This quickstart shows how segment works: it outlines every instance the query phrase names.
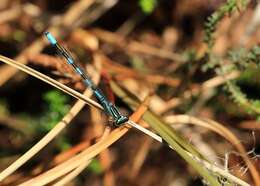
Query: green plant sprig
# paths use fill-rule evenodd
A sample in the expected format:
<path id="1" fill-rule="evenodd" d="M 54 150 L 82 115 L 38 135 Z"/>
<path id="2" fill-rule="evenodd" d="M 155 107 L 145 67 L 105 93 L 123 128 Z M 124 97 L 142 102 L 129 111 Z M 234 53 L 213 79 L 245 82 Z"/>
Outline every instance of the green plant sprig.
<path id="1" fill-rule="evenodd" d="M 256 46 L 248 51 L 242 48 L 229 52 L 229 60 L 233 63 L 227 66 L 220 63 L 221 59 L 213 54 L 212 49 L 215 43 L 214 33 L 215 33 L 218 23 L 223 19 L 225 15 L 232 13 L 237 10 L 245 8 L 249 2 L 248 0 L 227 0 L 227 2 L 223 5 L 216 11 L 210 16 L 205 24 L 205 35 L 204 40 L 208 47 L 208 51 L 207 53 L 209 61 L 202 67 L 205 71 L 210 68 L 215 70 L 218 74 L 223 76 L 231 70 L 243 70 L 247 69 L 249 64 L 255 64 L 256 67 L 259 67 L 260 63 L 260 47 Z M 246 110 L 249 114 L 258 115 L 260 114 L 260 100 L 249 99 L 246 94 L 243 93 L 239 87 L 234 81 L 226 80 L 227 90 L 230 92 L 233 99 L 236 103 Z"/>
<path id="2" fill-rule="evenodd" d="M 205 31 L 204 42 L 209 46 L 207 47 L 211 50 L 214 45 L 215 41 L 214 34 L 216 30 L 217 26 L 217 25 L 224 17 L 224 16 L 233 12 L 236 10 L 238 10 L 242 7 L 243 8 L 247 6 L 248 0 L 227 0 L 227 2 L 223 5 L 216 11 L 210 16 L 208 17 L 206 22 L 205 25 Z"/>
<path id="3" fill-rule="evenodd" d="M 55 124 L 59 122 L 62 117 L 67 113 L 69 109 L 68 100 L 68 96 L 63 94 L 59 91 L 55 90 L 51 90 L 44 94 L 43 98 L 47 103 L 47 110 L 40 119 L 41 122 L 40 123 L 41 130 L 45 132 L 51 130 L 54 126 Z"/>
<path id="4" fill-rule="evenodd" d="M 246 51 L 246 49 L 242 48 L 235 50 L 231 51 L 229 54 L 229 58 L 230 60 L 233 64 L 233 69 L 243 70 L 244 71 L 250 69 L 249 67 L 255 66 L 253 67 L 259 69 L 260 61 L 260 48 L 259 46 L 255 46 L 250 49 L 250 50 Z M 241 90 L 237 84 L 233 81 L 226 81 L 227 89 L 231 94 L 234 101 L 248 112 L 249 114 L 254 115 L 260 115 L 260 100 L 258 99 L 249 99 L 247 95 L 241 91 Z M 221 66 L 222 71 L 224 71 L 223 66 Z M 249 66 L 249 64 L 253 64 L 252 65 Z"/>

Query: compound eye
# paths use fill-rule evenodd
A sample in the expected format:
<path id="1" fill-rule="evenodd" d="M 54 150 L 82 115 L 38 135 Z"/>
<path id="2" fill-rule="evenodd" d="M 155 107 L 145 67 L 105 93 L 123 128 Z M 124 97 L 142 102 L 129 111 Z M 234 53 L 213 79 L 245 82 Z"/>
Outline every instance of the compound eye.
<path id="1" fill-rule="evenodd" d="M 119 126 L 124 123 L 128 121 L 129 118 L 125 116 L 121 115 L 120 118 L 117 119 L 116 124 L 118 126 Z"/>

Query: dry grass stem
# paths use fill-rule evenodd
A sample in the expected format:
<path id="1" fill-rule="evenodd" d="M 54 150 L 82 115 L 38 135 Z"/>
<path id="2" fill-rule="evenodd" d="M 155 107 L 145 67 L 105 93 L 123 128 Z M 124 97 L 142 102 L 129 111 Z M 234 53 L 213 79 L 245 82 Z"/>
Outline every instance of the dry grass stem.
<path id="1" fill-rule="evenodd" d="M 227 140 L 236 148 L 247 165 L 253 178 L 256 183 L 260 183 L 260 178 L 257 170 L 250 159 L 248 158 L 247 153 L 244 147 L 241 143 L 239 139 L 228 129 L 222 125 L 212 120 L 208 119 L 200 119 L 192 116 L 186 115 L 174 115 L 172 116 L 167 116 L 164 118 L 167 123 L 176 124 L 180 123 L 183 124 L 192 124 L 204 127 L 209 129 L 217 133 L 221 136 Z"/>

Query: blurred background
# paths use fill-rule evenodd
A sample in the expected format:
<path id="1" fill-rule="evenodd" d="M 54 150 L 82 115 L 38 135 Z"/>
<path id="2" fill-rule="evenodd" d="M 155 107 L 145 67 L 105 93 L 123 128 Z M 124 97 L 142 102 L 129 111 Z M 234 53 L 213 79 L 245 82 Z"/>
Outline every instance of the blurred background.
<path id="1" fill-rule="evenodd" d="M 133 112 L 128 105 L 109 84 L 113 81 L 132 94 L 143 100 L 148 96 L 150 100 L 148 106 L 159 118 L 169 124 L 189 143 L 194 145 L 204 156 L 230 173 L 252 185 L 259 185 L 259 162 L 260 142 L 259 134 L 260 124 L 260 79 L 259 75 L 260 39 L 260 1 L 232 0 L 191 0 L 174 1 L 168 0 L 55 0 L 0 0 L 0 54 L 15 60 L 47 75 L 81 93 L 86 89 L 80 78 L 56 53 L 43 36 L 43 32 L 49 30 L 56 36 L 59 42 L 69 50 L 82 67 L 86 67 L 87 71 L 111 101 L 116 103 L 122 112 L 129 115 Z M 0 62 L 0 170 L 2 171 L 25 153 L 51 130 L 70 110 L 77 100 L 57 89 L 13 67 Z M 111 146 L 102 150 L 80 174 L 64 185 L 113 186 L 117 185 L 124 186 L 187 186 L 208 184 L 205 180 L 175 152 L 138 131 L 131 129 Z M 72 119 L 65 129 L 33 157 L 2 181 L 1 185 L 18 185 L 39 175 L 74 156 L 99 140 L 109 122 L 103 113 L 92 107 L 84 106 Z M 225 179 L 218 179 L 219 183 L 225 184 Z M 149 123 L 141 122 L 147 128 Z"/>

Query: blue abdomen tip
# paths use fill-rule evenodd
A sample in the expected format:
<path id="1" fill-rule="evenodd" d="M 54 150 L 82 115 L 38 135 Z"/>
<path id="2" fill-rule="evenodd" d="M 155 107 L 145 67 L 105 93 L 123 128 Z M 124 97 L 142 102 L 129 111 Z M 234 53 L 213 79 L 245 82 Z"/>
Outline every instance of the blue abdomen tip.
<path id="1" fill-rule="evenodd" d="M 46 32 L 44 33 L 47 38 L 52 45 L 55 45 L 57 42 L 55 38 L 54 38 L 50 32 Z"/>

